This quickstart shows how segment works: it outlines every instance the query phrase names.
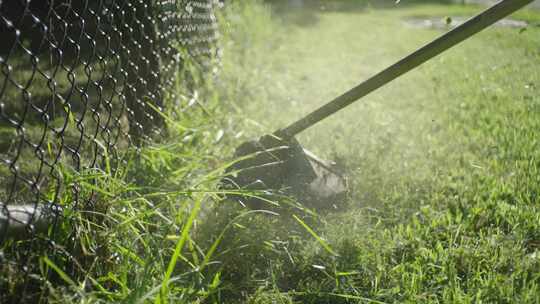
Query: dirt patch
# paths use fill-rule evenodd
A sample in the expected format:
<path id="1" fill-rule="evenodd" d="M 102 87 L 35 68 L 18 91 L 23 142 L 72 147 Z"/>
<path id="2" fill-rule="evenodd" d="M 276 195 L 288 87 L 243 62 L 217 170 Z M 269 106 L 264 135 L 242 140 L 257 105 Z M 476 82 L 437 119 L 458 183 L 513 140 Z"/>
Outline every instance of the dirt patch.
<path id="1" fill-rule="evenodd" d="M 408 26 L 417 28 L 434 29 L 439 29 L 443 30 L 455 28 L 469 19 L 465 17 L 409 17 L 404 20 L 404 23 Z M 493 25 L 497 27 L 514 28 L 522 28 L 527 27 L 528 23 L 524 21 L 512 19 L 502 19 Z"/>

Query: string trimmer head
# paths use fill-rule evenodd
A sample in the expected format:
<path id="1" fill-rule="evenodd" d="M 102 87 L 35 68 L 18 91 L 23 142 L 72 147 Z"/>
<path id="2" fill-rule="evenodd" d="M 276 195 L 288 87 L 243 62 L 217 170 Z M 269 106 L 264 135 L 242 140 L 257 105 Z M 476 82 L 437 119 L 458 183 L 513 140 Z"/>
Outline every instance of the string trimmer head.
<path id="1" fill-rule="evenodd" d="M 245 142 L 236 149 L 235 157 L 240 160 L 228 169 L 229 176 L 224 180 L 228 188 L 250 190 L 258 190 L 257 196 L 265 199 L 250 196 L 232 195 L 233 198 L 245 204 L 251 208 L 258 209 L 265 207 L 264 199 L 272 200 L 272 196 L 281 195 L 291 196 L 308 206 L 320 208 L 336 207 L 345 199 L 347 192 L 347 180 L 334 164 L 321 160 L 312 153 L 302 148 L 294 136 L 286 141 L 275 135 L 266 135 L 257 140 Z"/>

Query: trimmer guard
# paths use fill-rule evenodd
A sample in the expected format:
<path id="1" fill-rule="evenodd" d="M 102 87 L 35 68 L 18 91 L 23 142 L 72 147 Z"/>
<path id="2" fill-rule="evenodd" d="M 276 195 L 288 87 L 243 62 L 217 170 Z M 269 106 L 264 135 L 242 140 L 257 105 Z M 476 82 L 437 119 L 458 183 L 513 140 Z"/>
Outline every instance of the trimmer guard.
<path id="1" fill-rule="evenodd" d="M 344 175 L 337 170 L 333 164 L 322 160 L 310 152 L 302 148 L 295 138 L 284 141 L 273 135 L 265 135 L 260 140 L 243 143 L 236 151 L 235 156 L 239 158 L 246 157 L 229 168 L 229 176 L 223 181 L 227 189 L 260 190 L 258 195 L 270 200 L 275 200 L 276 195 L 285 195 L 293 197 L 307 207 L 324 208 L 335 208 L 343 202 L 347 193 L 347 180 Z M 260 199 L 239 195 L 229 195 L 229 197 L 243 203 L 254 210 L 264 208 L 267 203 Z"/>

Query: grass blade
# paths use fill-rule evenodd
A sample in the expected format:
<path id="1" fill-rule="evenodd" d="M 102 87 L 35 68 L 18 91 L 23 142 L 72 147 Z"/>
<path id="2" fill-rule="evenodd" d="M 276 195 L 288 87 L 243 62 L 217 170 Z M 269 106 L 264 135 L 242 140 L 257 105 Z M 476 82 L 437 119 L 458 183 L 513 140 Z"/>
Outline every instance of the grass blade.
<path id="1" fill-rule="evenodd" d="M 313 230 L 303 221 L 295 215 L 293 215 L 293 218 L 297 221 L 313 236 L 326 251 L 335 256 L 339 256 L 329 245 L 329 244 L 316 234 L 314 230 Z"/>
<path id="2" fill-rule="evenodd" d="M 202 202 L 202 198 L 196 201 L 195 204 L 190 214 L 188 219 L 183 228 L 180 238 L 177 243 L 172 257 L 170 261 L 161 286 L 161 290 L 160 294 L 156 299 L 155 303 L 166 303 L 166 298 L 168 293 L 168 289 L 169 281 L 171 277 L 175 267 L 178 259 L 181 254 L 181 251 L 188 238 L 189 233 L 192 227 L 194 221 L 200 209 Z"/>
<path id="3" fill-rule="evenodd" d="M 45 255 L 43 258 L 42 256 L 42 261 L 46 264 L 57 273 L 60 277 L 60 278 L 73 287 L 77 287 L 77 284 L 62 270 L 53 262 L 47 257 Z"/>

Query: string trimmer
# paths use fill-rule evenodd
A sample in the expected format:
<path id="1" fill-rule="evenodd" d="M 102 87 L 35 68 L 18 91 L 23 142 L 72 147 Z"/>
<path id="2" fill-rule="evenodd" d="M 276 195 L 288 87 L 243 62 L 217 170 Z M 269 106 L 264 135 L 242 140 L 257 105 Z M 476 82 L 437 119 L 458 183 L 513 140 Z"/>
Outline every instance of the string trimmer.
<path id="1" fill-rule="evenodd" d="M 235 156 L 240 160 L 230 167 L 228 176 L 224 181 L 228 188 L 245 189 L 247 193 L 251 193 L 255 190 L 286 194 L 314 207 L 334 206 L 345 197 L 348 189 L 346 177 L 329 162 L 320 159 L 302 147 L 294 137 L 298 134 L 363 97 L 477 33 L 528 4 L 534 0 L 503 0 L 462 24 L 412 53 L 384 70 L 290 125 L 271 134 L 263 136 L 259 139 L 243 143 L 236 149 Z M 259 194 L 259 196 L 232 195 L 234 199 L 247 203 L 251 208 L 260 208 L 265 198 Z"/>

